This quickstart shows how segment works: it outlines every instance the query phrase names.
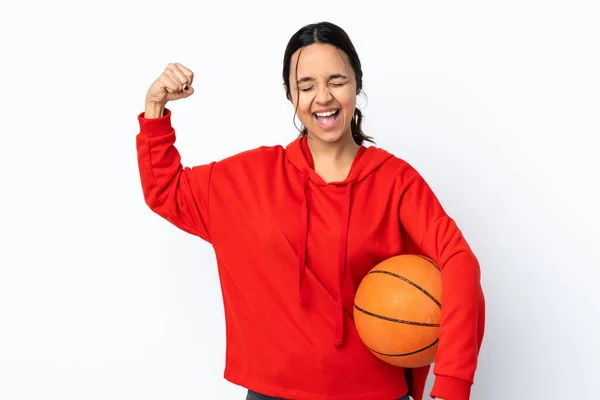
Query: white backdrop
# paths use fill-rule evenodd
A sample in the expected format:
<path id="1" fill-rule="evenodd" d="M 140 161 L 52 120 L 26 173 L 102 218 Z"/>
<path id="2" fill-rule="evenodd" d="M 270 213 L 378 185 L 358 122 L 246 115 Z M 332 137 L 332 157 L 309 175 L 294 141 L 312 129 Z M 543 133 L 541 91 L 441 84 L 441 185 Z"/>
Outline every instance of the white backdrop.
<path id="1" fill-rule="evenodd" d="M 243 399 L 244 390 L 223 380 L 225 341 L 221 296 L 212 247 L 155 216 L 143 202 L 136 161 L 135 138 L 147 88 L 169 62 L 181 62 L 196 73 L 194 97 L 169 105 L 178 134 L 177 144 L 186 165 L 204 163 L 264 144 L 286 144 L 296 138 L 292 107 L 285 99 L 281 77 L 283 51 L 290 36 L 302 25 L 328 19 L 348 31 L 363 61 L 365 97 L 358 99 L 365 115 L 365 130 L 384 148 L 409 161 L 426 177 L 445 207 L 457 221 L 480 260 L 487 305 L 486 334 L 471 398 L 490 400 L 582 399 L 598 397 L 600 306 L 598 294 L 600 211 L 598 146 L 600 97 L 599 9 L 595 1 L 409 2 L 335 2 L 309 1 L 266 3 L 259 2 L 123 1 L 115 2 L 14 2 L 2 7 L 0 18 L 2 57 L 1 136 L 0 367 L 0 398 L 4 400 L 73 399 Z"/>

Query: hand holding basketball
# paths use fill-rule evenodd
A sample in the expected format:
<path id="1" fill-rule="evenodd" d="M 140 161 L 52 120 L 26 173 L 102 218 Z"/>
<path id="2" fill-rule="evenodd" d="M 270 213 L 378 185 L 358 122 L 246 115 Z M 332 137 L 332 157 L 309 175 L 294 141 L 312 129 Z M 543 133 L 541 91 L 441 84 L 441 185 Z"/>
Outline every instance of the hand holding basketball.
<path id="1" fill-rule="evenodd" d="M 193 72 L 179 63 L 169 63 L 165 70 L 153 83 L 150 87 L 146 95 L 146 104 L 150 104 L 164 107 L 167 102 L 188 97 L 194 93 L 192 85 L 194 76 Z"/>

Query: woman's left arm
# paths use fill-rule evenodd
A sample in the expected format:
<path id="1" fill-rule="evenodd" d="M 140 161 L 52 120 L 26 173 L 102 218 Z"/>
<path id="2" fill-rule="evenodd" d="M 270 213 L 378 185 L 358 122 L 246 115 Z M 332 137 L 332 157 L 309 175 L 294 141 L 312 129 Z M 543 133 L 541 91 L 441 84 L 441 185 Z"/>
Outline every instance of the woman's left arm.
<path id="1" fill-rule="evenodd" d="M 426 256 L 432 259 L 441 268 L 442 282 L 442 310 L 438 349 L 434 365 L 435 381 L 430 395 L 439 399 L 468 400 L 473 382 L 484 331 L 485 317 L 485 302 L 480 280 L 480 267 L 478 261 L 454 220 L 448 216 L 433 192 L 420 174 L 411 168 L 409 173 L 400 175 L 399 180 L 402 193 L 399 208 L 400 225 Z"/>

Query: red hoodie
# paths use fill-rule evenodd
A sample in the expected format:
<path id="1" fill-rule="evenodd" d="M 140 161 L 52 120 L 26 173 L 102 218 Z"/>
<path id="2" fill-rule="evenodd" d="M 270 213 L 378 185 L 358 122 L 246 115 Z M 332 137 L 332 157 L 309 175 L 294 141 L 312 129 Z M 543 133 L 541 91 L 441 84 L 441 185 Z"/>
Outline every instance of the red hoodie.
<path id="1" fill-rule="evenodd" d="M 227 338 L 225 380 L 270 396 L 306 400 L 391 400 L 409 393 L 417 400 L 422 399 L 429 367 L 405 370 L 385 363 L 370 353 L 360 340 L 353 322 L 353 301 L 356 288 L 369 270 L 383 260 L 402 253 L 416 253 L 428 256 L 441 267 L 443 286 L 441 328 L 434 371 L 436 378 L 431 395 L 451 400 L 468 400 L 484 330 L 484 305 L 478 262 L 455 223 L 445 212 L 424 179 L 406 162 L 377 147 L 361 147 L 345 180 L 328 184 L 314 171 L 312 158 L 305 139 L 296 139 L 287 146 L 260 147 L 216 162 L 191 168 L 182 166 L 180 155 L 174 145 L 176 137 L 171 122 L 171 112 L 167 109 L 163 117 L 152 119 L 139 115 L 140 132 L 137 136 L 138 163 L 145 201 L 152 210 L 181 229 L 212 244 L 216 255 L 224 304 Z"/>

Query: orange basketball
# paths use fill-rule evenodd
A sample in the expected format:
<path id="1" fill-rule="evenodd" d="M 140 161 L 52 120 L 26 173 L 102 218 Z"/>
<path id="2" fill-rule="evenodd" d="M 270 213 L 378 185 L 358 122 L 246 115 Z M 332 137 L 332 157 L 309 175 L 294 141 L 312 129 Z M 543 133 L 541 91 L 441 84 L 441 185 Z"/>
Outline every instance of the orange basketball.
<path id="1" fill-rule="evenodd" d="M 362 341 L 373 354 L 385 362 L 399 367 L 412 368 L 428 365 L 434 361 L 438 343 L 438 333 L 441 316 L 441 301 L 442 285 L 440 269 L 432 261 L 425 257 L 414 255 L 400 255 L 388 259 L 375 266 L 364 278 L 357 289 L 354 306 L 354 320 L 359 335 Z"/>

